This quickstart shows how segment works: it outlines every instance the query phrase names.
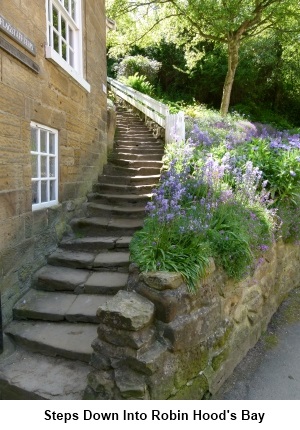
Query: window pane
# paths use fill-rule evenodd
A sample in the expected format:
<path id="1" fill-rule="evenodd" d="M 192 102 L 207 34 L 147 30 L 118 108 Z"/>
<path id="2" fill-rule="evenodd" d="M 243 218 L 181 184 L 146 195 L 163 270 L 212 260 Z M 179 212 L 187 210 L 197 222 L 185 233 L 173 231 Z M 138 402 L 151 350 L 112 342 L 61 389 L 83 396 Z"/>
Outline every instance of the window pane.
<path id="1" fill-rule="evenodd" d="M 40 152 L 46 153 L 47 151 L 47 132 L 45 130 L 41 130 L 40 133 Z"/>
<path id="2" fill-rule="evenodd" d="M 47 166 L 47 156 L 41 156 L 40 163 L 41 161 L 41 177 L 46 178 L 44 177 L 48 177 Z"/>
<path id="3" fill-rule="evenodd" d="M 50 206 L 56 202 L 57 202 L 57 184 L 58 180 L 57 163 L 57 140 L 58 134 L 56 130 L 50 130 L 32 122 L 31 129 L 31 140 L 33 141 L 32 146 L 38 151 L 31 151 L 32 179 L 32 202 L 34 210 L 41 208 Z"/>
<path id="4" fill-rule="evenodd" d="M 51 181 L 50 182 L 50 200 L 56 200 L 56 191 L 55 182 L 57 182 L 53 180 Z"/>
<path id="5" fill-rule="evenodd" d="M 41 203 L 46 202 L 48 201 L 47 190 L 47 181 L 41 181 Z"/>
<path id="6" fill-rule="evenodd" d="M 74 53 L 70 48 L 69 51 L 69 63 L 72 67 L 76 67 L 74 65 Z"/>
<path id="7" fill-rule="evenodd" d="M 63 42 L 62 45 L 62 56 L 64 60 L 67 60 L 67 47 L 66 43 Z"/>
<path id="8" fill-rule="evenodd" d="M 56 52 L 59 53 L 59 37 L 57 33 L 53 32 L 53 47 Z"/>
<path id="9" fill-rule="evenodd" d="M 49 153 L 51 154 L 55 154 L 55 135 L 53 133 L 49 133 Z"/>
<path id="10" fill-rule="evenodd" d="M 58 11 L 53 5 L 53 10 L 52 8 L 53 16 L 52 14 L 53 20 L 53 25 L 57 30 L 59 29 L 58 24 Z"/>
<path id="11" fill-rule="evenodd" d="M 69 1 L 68 0 L 64 0 L 64 6 L 67 11 L 69 11 L 69 3 L 68 5 Z"/>
<path id="12" fill-rule="evenodd" d="M 32 178 L 38 178 L 38 155 L 32 155 Z"/>
<path id="13" fill-rule="evenodd" d="M 69 27 L 69 44 L 73 49 L 74 47 L 74 34 L 73 30 Z"/>
<path id="14" fill-rule="evenodd" d="M 37 181 L 33 181 L 32 184 L 32 204 L 34 204 L 39 203 L 38 192 L 38 183 Z"/>
<path id="15" fill-rule="evenodd" d="M 61 21 L 61 34 L 64 39 L 66 39 L 66 22 L 62 16 Z"/>
<path id="16" fill-rule="evenodd" d="M 49 162 L 49 176 L 51 177 L 55 177 L 55 159 L 54 157 L 50 157 Z"/>
<path id="17" fill-rule="evenodd" d="M 38 151 L 37 133 L 38 130 L 33 128 L 32 128 L 31 131 L 31 150 L 35 152 Z"/>
<path id="18" fill-rule="evenodd" d="M 76 21 L 76 13 L 75 4 L 75 0 L 71 0 L 71 15 L 74 21 Z"/>

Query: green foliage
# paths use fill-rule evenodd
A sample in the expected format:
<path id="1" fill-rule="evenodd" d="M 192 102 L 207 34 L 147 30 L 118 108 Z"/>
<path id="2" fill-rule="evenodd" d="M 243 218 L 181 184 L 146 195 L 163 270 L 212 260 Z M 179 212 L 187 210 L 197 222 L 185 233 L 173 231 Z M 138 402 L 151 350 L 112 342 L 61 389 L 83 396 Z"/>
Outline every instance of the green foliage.
<path id="1" fill-rule="evenodd" d="M 150 59 L 141 55 L 137 55 L 135 56 L 127 56 L 120 61 L 115 67 L 117 74 L 118 79 L 125 77 L 126 78 L 136 75 L 144 76 L 149 82 L 153 84 L 156 81 L 157 75 L 160 69 L 161 65 L 158 61 Z"/>
<path id="2" fill-rule="evenodd" d="M 127 78 L 120 79 L 125 85 L 129 86 L 138 91 L 147 95 L 152 96 L 154 92 L 154 87 L 148 82 L 146 77 L 138 74 L 136 72 L 136 74 Z"/>
<path id="3" fill-rule="evenodd" d="M 267 107 L 283 111 L 284 98 L 281 89 L 289 93 L 289 102 L 293 103 L 295 111 L 294 119 L 299 111 L 299 103 L 297 103 L 298 85 L 296 85 L 295 97 L 289 89 L 295 78 L 299 83 L 299 73 L 297 73 L 297 48 L 283 52 L 292 39 L 294 47 L 298 46 L 299 23 L 299 7 L 297 0 L 273 0 L 269 2 L 250 0 L 218 2 L 213 0 L 197 1 L 174 0 L 173 2 L 156 0 L 146 3 L 142 0 L 107 0 L 107 14 L 117 20 L 117 31 L 108 33 L 108 43 L 110 56 L 126 55 L 133 47 L 143 48 L 156 47 L 165 43 L 175 46 L 180 52 L 180 62 L 177 62 L 177 56 L 173 55 L 173 62 L 166 56 L 166 61 L 169 65 L 165 81 L 161 81 L 163 91 L 170 91 L 170 95 L 176 91 L 183 89 L 187 88 L 186 81 L 190 80 L 194 99 L 207 103 L 208 98 L 214 106 L 221 101 L 225 76 L 233 83 L 237 58 L 239 53 L 243 70 L 239 73 L 232 96 L 234 104 L 243 102 L 254 87 L 257 91 L 249 96 L 255 102 L 266 99 L 260 95 L 262 88 L 273 103 Z M 281 68 L 282 58 L 293 67 Z M 178 73 L 178 80 L 170 79 L 175 69 Z M 225 85 L 224 90 L 231 93 L 231 86 Z M 227 107 L 222 103 L 223 114 L 227 114 Z M 232 66 L 227 70 L 229 56 Z M 272 38 L 270 29 L 274 30 Z M 255 79 L 255 85 L 251 85 Z M 209 85 L 205 86 L 205 80 Z"/>
<path id="4" fill-rule="evenodd" d="M 191 292 L 195 290 L 199 279 L 203 278 L 209 263 L 209 245 L 192 233 L 181 235 L 180 230 L 183 220 L 178 219 L 167 227 L 160 223 L 157 218 L 147 218 L 143 229 L 135 234 L 130 244 L 131 260 L 137 263 L 141 271 L 168 271 L 181 273 L 185 281 Z"/>
<path id="5" fill-rule="evenodd" d="M 238 202 L 230 203 L 222 205 L 214 212 L 211 227 L 208 234 L 213 255 L 216 261 L 226 272 L 231 278 L 240 279 L 249 272 L 254 260 L 254 254 L 262 244 L 265 246 L 270 242 L 270 232 L 272 228 L 270 221 L 266 216 L 265 212 L 258 207 L 249 209 Z"/>
<path id="6" fill-rule="evenodd" d="M 300 153 L 299 149 L 294 148 L 289 148 L 288 142 L 284 143 L 278 143 L 275 138 L 273 142 L 270 138 L 263 139 L 261 138 L 254 138 L 251 142 L 243 145 L 239 145 L 234 152 L 241 160 L 239 164 L 243 162 L 243 157 L 249 160 L 263 172 L 264 177 L 268 182 L 268 188 L 275 203 L 278 205 L 278 202 L 296 205 L 297 197 L 300 193 L 300 164 L 299 159 Z M 282 147 L 286 145 L 286 148 Z"/>

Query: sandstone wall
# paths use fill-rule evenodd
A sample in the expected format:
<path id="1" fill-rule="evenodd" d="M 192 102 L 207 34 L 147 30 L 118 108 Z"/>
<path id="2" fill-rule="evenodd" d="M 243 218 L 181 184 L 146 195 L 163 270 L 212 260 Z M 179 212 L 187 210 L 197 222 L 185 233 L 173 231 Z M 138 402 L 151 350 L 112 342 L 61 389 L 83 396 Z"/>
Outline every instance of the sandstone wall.
<path id="1" fill-rule="evenodd" d="M 4 323 L 10 320 L 12 306 L 24 291 L 30 287 L 32 273 L 46 262 L 45 258 L 56 246 L 57 242 L 61 237 L 70 218 L 75 216 L 77 210 L 91 188 L 106 161 L 107 144 L 106 135 L 106 96 L 103 85 L 106 84 L 105 0 L 82 0 L 83 10 L 83 53 L 84 77 L 91 87 L 90 94 L 57 65 L 52 63 L 45 58 L 46 33 L 46 23 L 45 0 L 2 0 L 0 14 L 15 27 L 33 41 L 36 47 L 36 57 L 28 52 L 5 33 L 0 30 L 0 36 L 36 63 L 40 69 L 39 73 L 34 72 L 0 47 L 0 286 Z M 30 121 L 57 129 L 59 144 L 59 205 L 50 209 L 32 212 L 31 193 Z"/>
<path id="2" fill-rule="evenodd" d="M 193 295 L 189 294 L 181 276 L 175 273 L 140 273 L 133 266 L 128 291 L 121 291 L 98 310 L 98 316 L 102 319 L 98 329 L 98 337 L 93 344 L 94 351 L 92 361 L 94 369 L 89 376 L 89 384 L 86 390 L 86 399 L 205 399 L 215 394 L 250 348 L 254 346 L 280 304 L 290 290 L 300 285 L 300 246 L 278 242 L 259 260 L 254 275 L 239 282 L 233 282 L 221 271 L 216 269 L 212 260 L 208 276 L 200 284 L 197 293 Z"/>

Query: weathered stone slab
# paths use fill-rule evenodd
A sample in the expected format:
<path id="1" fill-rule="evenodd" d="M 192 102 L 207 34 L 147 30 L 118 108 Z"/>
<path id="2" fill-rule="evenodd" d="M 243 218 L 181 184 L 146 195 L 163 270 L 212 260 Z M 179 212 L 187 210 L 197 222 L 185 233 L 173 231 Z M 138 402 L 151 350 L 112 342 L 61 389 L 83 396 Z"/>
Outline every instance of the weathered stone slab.
<path id="1" fill-rule="evenodd" d="M 89 277 L 85 283 L 85 293 L 95 294 L 99 293 L 106 294 L 115 294 L 121 289 L 125 288 L 127 283 L 128 277 L 128 273 L 108 272 L 96 272 Z"/>
<path id="2" fill-rule="evenodd" d="M 14 321 L 5 329 L 6 334 L 12 337 L 16 342 L 29 348 L 35 352 L 40 352 L 52 356 L 62 356 L 67 358 L 76 359 L 89 363 L 92 351 L 91 343 L 97 334 L 95 325 L 80 323 L 75 324 L 71 323 L 30 322 Z"/>
<path id="3" fill-rule="evenodd" d="M 62 267 L 46 266 L 41 269 L 36 273 L 38 287 L 45 289 L 52 290 L 74 290 L 78 286 L 84 284 L 87 279 L 90 275 L 88 271 Z"/>
<path id="4" fill-rule="evenodd" d="M 95 258 L 95 254 L 83 252 L 69 251 L 64 250 L 60 249 L 55 252 L 49 256 L 48 261 L 49 264 L 56 265 L 71 267 L 76 268 L 91 268 L 93 264 Z"/>
<path id="5" fill-rule="evenodd" d="M 97 295 L 83 294 L 76 297 L 72 304 L 66 312 L 65 318 L 71 322 L 84 322 L 99 323 L 99 320 L 96 314 L 99 306 L 106 302 L 109 296 L 103 295 Z"/>
<path id="6" fill-rule="evenodd" d="M 104 252 L 99 254 L 98 254 L 95 259 L 93 265 L 93 267 L 97 268 L 98 267 L 111 267 L 128 266 L 129 264 L 129 252 Z"/>
<path id="7" fill-rule="evenodd" d="M 35 290 L 29 290 L 28 293 L 19 300 L 14 307 L 13 314 L 15 318 L 26 319 L 38 319 L 52 321 L 60 321 L 64 320 L 69 308 L 70 308 L 77 296 L 71 294 L 67 294 L 51 292 L 46 292 Z"/>
<path id="8" fill-rule="evenodd" d="M 97 314 L 103 323 L 109 326 L 119 329 L 132 330 L 134 331 L 141 330 L 152 322 L 154 315 L 154 305 L 148 300 L 138 294 L 124 291 L 119 291 L 111 300 L 107 301 L 106 305 L 99 307 Z"/>
<path id="9" fill-rule="evenodd" d="M 81 400 L 86 386 L 87 376 L 90 370 L 90 366 L 85 363 L 56 357 L 47 357 L 40 354 L 17 349 L 9 358 L 2 362 L 0 356 L 0 399 L 11 400 L 32 400 L 43 399 L 50 400 Z"/>

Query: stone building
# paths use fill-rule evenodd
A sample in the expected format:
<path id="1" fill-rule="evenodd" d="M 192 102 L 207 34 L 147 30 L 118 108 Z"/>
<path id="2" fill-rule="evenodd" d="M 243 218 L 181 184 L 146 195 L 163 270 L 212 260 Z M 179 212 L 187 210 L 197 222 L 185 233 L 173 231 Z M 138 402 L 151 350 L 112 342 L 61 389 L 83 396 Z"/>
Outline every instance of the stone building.
<path id="1" fill-rule="evenodd" d="M 76 215 L 106 161 L 107 146 L 106 129 L 107 102 L 106 89 L 105 0 L 2 0 L 0 7 L 0 287 L 4 326 L 12 317 L 12 306 L 30 286 L 34 272 L 46 263 L 46 258 L 54 249 L 67 228 L 68 221 Z"/>

